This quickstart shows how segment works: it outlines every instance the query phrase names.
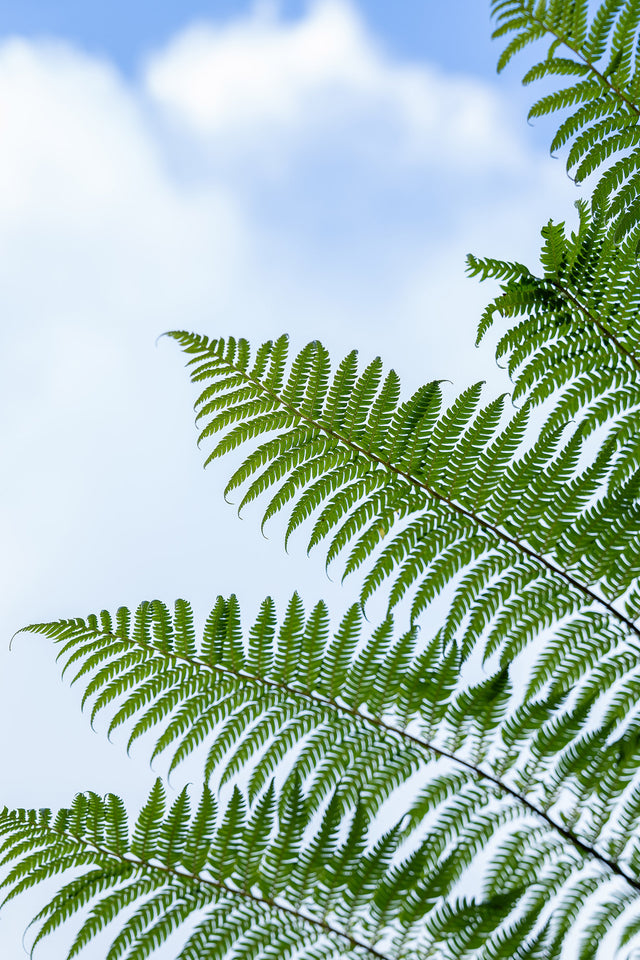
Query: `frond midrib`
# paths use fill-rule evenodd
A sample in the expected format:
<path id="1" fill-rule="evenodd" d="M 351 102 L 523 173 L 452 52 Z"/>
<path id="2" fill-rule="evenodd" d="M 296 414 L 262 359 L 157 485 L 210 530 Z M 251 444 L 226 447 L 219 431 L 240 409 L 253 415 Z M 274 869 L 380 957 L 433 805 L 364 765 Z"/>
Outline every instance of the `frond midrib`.
<path id="1" fill-rule="evenodd" d="M 622 355 L 626 357 L 640 374 L 640 358 L 636 357 L 635 354 L 625 348 L 612 331 L 585 306 L 581 303 L 569 289 L 557 279 L 548 277 L 540 278 L 543 282 L 548 283 L 554 287 L 582 314 L 584 318 L 595 326 L 600 332 L 604 338 L 609 340 Z"/>
<path id="2" fill-rule="evenodd" d="M 172 878 L 191 881 L 199 886 L 210 887 L 236 897 L 262 905 L 301 921 L 321 930 L 324 934 L 348 941 L 352 949 L 359 949 L 380 960 L 395 960 L 391 957 L 379 951 L 372 945 L 358 939 L 347 931 L 330 923 L 325 919 L 317 918 L 286 903 L 278 898 L 261 896 L 253 891 L 219 880 L 157 862 L 152 862 L 137 855 L 123 855 L 112 849 L 65 831 L 56 830 L 50 825 L 43 829 L 53 837 L 63 837 L 83 849 L 88 849 L 108 857 L 116 862 L 143 872 L 161 872 Z M 39 830 L 44 831 L 40 825 Z"/>
<path id="3" fill-rule="evenodd" d="M 287 694 L 346 714 L 363 723 L 390 734 L 429 754 L 448 760 L 472 773 L 476 778 L 489 782 L 497 789 L 512 798 L 577 849 L 579 853 L 604 865 L 613 873 L 626 881 L 634 889 L 640 893 L 640 881 L 632 876 L 615 860 L 606 856 L 549 815 L 543 808 L 538 806 L 502 780 L 475 764 L 449 751 L 389 723 L 378 717 L 366 714 L 356 708 L 343 705 L 334 699 L 297 688 L 288 684 L 220 664 L 213 664 L 196 657 L 189 657 L 169 649 L 165 650 L 137 638 L 132 640 L 127 638 L 130 643 L 192 667 L 250 682 L 256 685 L 280 689 Z M 96 630 L 98 634 L 122 642 L 123 638 L 110 631 Z"/>
<path id="4" fill-rule="evenodd" d="M 597 68 L 591 60 L 564 35 L 548 24 L 543 18 L 539 17 L 531 10 L 522 9 L 522 15 L 528 18 L 532 22 L 543 28 L 546 32 L 554 37 L 581 60 L 597 78 L 605 86 L 627 106 L 630 112 L 640 118 L 640 107 L 630 99 L 601 72 Z"/>
<path id="5" fill-rule="evenodd" d="M 365 456 L 415 487 L 426 493 L 435 500 L 445 504 L 455 512 L 471 521 L 503 542 L 521 552 L 579 591 L 593 603 L 603 607 L 632 633 L 640 639 L 640 627 L 612 604 L 574 576 L 505 531 L 485 520 L 477 514 L 436 490 L 413 475 L 403 470 L 352 440 L 344 437 L 336 431 L 309 416 L 287 401 L 278 394 L 250 375 L 246 370 L 229 360 L 222 360 L 226 366 L 241 376 L 298 418 L 319 431 L 345 445 L 356 453 Z M 636 651 L 640 654 L 640 648 Z"/>

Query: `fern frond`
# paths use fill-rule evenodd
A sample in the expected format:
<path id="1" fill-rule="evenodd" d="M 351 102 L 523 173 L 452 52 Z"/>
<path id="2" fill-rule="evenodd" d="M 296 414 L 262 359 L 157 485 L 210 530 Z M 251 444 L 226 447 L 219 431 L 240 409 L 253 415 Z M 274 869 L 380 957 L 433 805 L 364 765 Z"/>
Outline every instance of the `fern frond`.
<path id="1" fill-rule="evenodd" d="M 637 655 L 622 654 L 624 636 L 608 633 L 606 619 L 585 618 L 569 639 L 576 649 L 567 665 L 562 661 L 568 638 L 561 634 L 532 675 L 531 690 L 523 699 L 513 690 L 506 668 L 481 683 L 460 685 L 460 654 L 440 637 L 418 650 L 414 630 L 397 639 L 388 619 L 362 644 L 362 615 L 355 605 L 332 634 L 325 605 L 319 603 L 308 617 L 295 595 L 279 627 L 271 600 L 266 601 L 248 634 L 241 629 L 237 601 L 218 599 L 199 641 L 193 638 L 191 608 L 183 601 L 177 602 L 174 616 L 158 601 L 140 606 L 134 616 L 128 611 L 29 627 L 59 643 L 62 662 L 71 662 L 100 705 L 134 722 L 134 735 L 148 733 L 161 722 L 164 726 L 153 753 L 173 747 L 172 768 L 205 739 L 208 777 L 214 773 L 223 782 L 249 769 L 249 797 L 255 802 L 275 774 L 287 770 L 281 803 L 301 780 L 305 786 L 307 812 L 318 811 L 330 796 L 348 807 L 359 804 L 371 815 L 419 770 L 431 779 L 408 813 L 404 830 L 419 830 L 431 811 L 438 809 L 438 844 L 448 844 L 461 824 L 474 817 L 474 830 L 496 830 L 499 823 L 530 817 L 558 843 L 634 886 L 636 868 L 629 866 L 625 840 L 640 821 L 638 769 L 640 732 L 635 740 L 629 725 L 638 700 Z M 135 849 L 150 850 L 158 837 L 170 838 L 177 855 L 188 841 L 177 829 L 185 814 L 178 805 L 164 827 L 151 799 L 134 836 Z M 173 713 L 159 716 L 152 701 L 139 701 L 138 688 L 147 686 L 150 676 L 156 680 L 155 697 L 161 702 L 175 685 L 179 686 Z M 468 848 L 460 844 L 452 884 L 489 839 L 481 832 Z M 221 828 L 220 843 L 226 844 L 243 809 L 232 804 Z M 603 675 L 603 665 L 621 657 L 625 687 L 615 687 L 615 698 L 605 699 L 621 674 Z M 575 642 L 603 629 L 607 638 L 601 649 L 580 648 Z M 563 819 L 563 802 L 569 792 L 577 804 L 570 824 Z M 140 659 L 131 660 L 130 651 L 139 650 L 148 669 L 139 679 Z M 573 685 L 579 697 L 565 702 Z M 83 655 L 93 664 L 89 672 L 82 662 Z M 439 772 L 442 762 L 450 766 L 450 773 Z M 253 857 L 261 849 L 256 833 Z"/>
<path id="2" fill-rule="evenodd" d="M 543 0 L 534 3 L 529 0 L 492 0 L 492 12 L 497 25 L 492 37 L 507 39 L 507 44 L 498 62 L 498 71 L 502 70 L 514 56 L 533 44 L 548 41 L 547 56 L 529 68 L 523 79 L 525 85 L 549 76 L 565 79 L 567 85 L 540 98 L 530 109 L 529 119 L 559 112 L 564 115 L 551 146 L 552 152 L 569 143 L 567 169 L 578 183 L 599 169 L 602 174 L 594 192 L 594 206 L 610 201 L 618 235 L 631 234 L 637 243 L 640 225 L 640 195 L 638 191 L 638 122 L 640 118 L 640 61 L 637 53 L 640 40 L 640 11 L 637 0 L 604 0 L 590 12 L 588 0 Z M 617 158 L 614 172 L 606 166 L 612 157 Z"/>
<path id="3" fill-rule="evenodd" d="M 553 396 L 553 408 L 544 429 L 551 432 L 573 419 L 580 419 L 585 438 L 606 426 L 607 457 L 610 464 L 610 485 L 617 491 L 640 470 L 637 436 L 640 432 L 640 266 L 632 243 L 616 243 L 605 208 L 591 215 L 584 204 L 579 204 L 580 224 L 574 233 L 565 232 L 563 224 L 550 224 L 541 231 L 544 241 L 541 258 L 545 273 L 538 277 L 528 272 L 524 275 L 520 264 L 505 264 L 468 257 L 469 275 L 502 279 L 501 291 L 485 311 L 477 339 L 483 338 L 497 316 L 517 319 L 500 337 L 496 350 L 498 358 L 504 358 L 514 383 L 513 400 L 525 400 L 528 405 L 538 405 Z"/>
<path id="4" fill-rule="evenodd" d="M 576 847 L 566 849 L 554 833 L 523 823 L 517 807 L 492 808 L 490 792 L 475 784 L 448 784 L 437 801 L 437 821 L 408 853 L 403 850 L 403 831 L 396 827 L 376 837 L 360 808 L 347 818 L 335 798 L 330 799 L 320 819 L 311 818 L 302 792 L 295 788 L 282 803 L 271 784 L 251 807 L 236 789 L 222 815 L 206 786 L 193 816 L 187 791 L 181 791 L 168 809 L 164 789 L 158 780 L 132 831 L 119 797 L 79 794 L 71 807 L 58 812 L 5 809 L 0 816 L 0 852 L 6 901 L 50 878 L 61 877 L 65 882 L 37 914 L 35 944 L 80 913 L 81 925 L 66 956 L 74 957 L 115 922 L 119 928 L 106 955 L 112 960 L 150 956 L 185 924 L 190 925 L 178 957 L 205 960 L 221 958 L 289 956 L 391 960 L 431 957 L 506 958 L 516 932 L 522 943 L 543 945 L 547 958 L 559 958 L 570 936 L 584 947 L 588 937 L 614 924 L 637 890 L 612 896 L 611 877 L 593 873 Z M 488 840 L 501 829 L 502 841 L 487 867 L 483 893 L 475 898 L 456 896 L 457 882 L 478 867 Z M 595 906 L 585 930 L 575 932 L 576 909 L 593 900 Z M 153 848 L 140 843 L 152 822 L 157 828 Z M 178 820 L 182 839 L 175 843 Z"/>
<path id="5" fill-rule="evenodd" d="M 578 431 L 564 440 L 561 429 L 549 429 L 531 449 L 521 452 L 527 417 L 526 410 L 501 427 L 503 398 L 480 408 L 480 385 L 470 388 L 444 409 L 438 383 L 424 385 L 409 400 L 401 401 L 398 376 L 384 373 L 378 360 L 359 375 L 355 356 L 351 353 L 331 376 L 325 349 L 314 341 L 286 366 L 286 338 L 277 341 L 278 376 L 283 393 L 273 392 L 269 371 L 270 343 L 257 350 L 265 371 L 262 381 L 251 373 L 248 347 L 239 363 L 233 341 L 213 340 L 186 333 L 173 334 L 191 359 L 194 380 L 208 382 L 197 404 L 201 421 L 212 379 L 217 397 L 231 396 L 224 413 L 205 418 L 202 436 L 223 432 L 207 461 L 250 437 L 264 436 L 235 471 L 227 490 L 248 484 L 245 502 L 275 488 L 264 512 L 265 521 L 285 510 L 289 515 L 286 537 L 309 524 L 308 549 L 326 543 L 327 564 L 345 555 L 344 576 L 364 569 L 363 602 L 389 582 L 389 608 L 407 599 L 415 622 L 429 603 L 453 584 L 455 616 L 447 622 L 458 630 L 467 616 L 464 647 L 466 652 L 485 640 L 487 655 L 500 650 L 505 663 L 545 627 L 593 608 L 604 608 L 611 619 L 640 639 L 640 632 L 616 603 L 640 570 L 640 556 L 631 556 L 624 578 L 618 564 L 619 541 L 603 544 L 603 517 L 616 506 L 602 501 L 589 513 L 584 508 L 599 495 L 610 464 L 602 457 L 580 474 L 579 463 L 585 432 Z M 565 260 L 562 231 L 550 230 L 545 254 L 550 264 Z M 239 379 L 253 390 L 253 400 L 232 405 Z M 597 577 L 593 576 L 594 549 L 583 551 L 597 525 Z M 636 528 L 633 509 L 624 523 L 628 532 Z M 508 265 L 507 275 L 522 276 L 520 265 Z M 514 565 L 520 569 L 520 580 L 509 579 Z M 494 260 L 478 269 L 490 272 L 496 269 Z M 528 592 L 521 596 L 518 587 L 525 580 Z M 289 400 L 297 390 L 298 406 Z M 530 616 L 535 595 L 536 616 Z"/>
<path id="6" fill-rule="evenodd" d="M 66 957 L 74 957 L 115 920 L 120 926 L 107 955 L 111 960 L 148 956 L 162 946 L 176 929 L 188 922 L 198 921 L 179 955 L 206 958 L 238 957 L 242 945 L 252 958 L 273 957 L 273 942 L 281 944 L 284 957 L 304 948 L 308 957 L 398 958 L 394 945 L 377 948 L 385 933 L 392 945 L 393 931 L 374 930 L 369 908 L 384 878 L 386 865 L 398 849 L 398 837 L 392 832 L 371 847 L 367 840 L 368 821 L 357 815 L 351 819 L 347 840 L 340 840 L 340 827 L 345 821 L 335 803 L 329 803 L 321 828 L 308 840 L 302 838 L 310 823 L 301 791 L 291 791 L 278 818 L 273 785 L 250 811 L 236 790 L 222 818 L 217 813 L 214 798 L 205 786 L 196 813 L 191 817 L 189 795 L 183 790 L 168 810 L 164 790 L 158 781 L 131 832 L 119 797 L 78 794 L 72 806 L 53 816 L 50 811 L 4 810 L 0 818 L 0 832 L 6 901 L 46 879 L 72 871 L 78 875 L 66 883 L 38 913 L 36 943 L 82 910 L 86 916 Z M 148 845 L 150 823 L 156 825 L 153 846 Z"/>

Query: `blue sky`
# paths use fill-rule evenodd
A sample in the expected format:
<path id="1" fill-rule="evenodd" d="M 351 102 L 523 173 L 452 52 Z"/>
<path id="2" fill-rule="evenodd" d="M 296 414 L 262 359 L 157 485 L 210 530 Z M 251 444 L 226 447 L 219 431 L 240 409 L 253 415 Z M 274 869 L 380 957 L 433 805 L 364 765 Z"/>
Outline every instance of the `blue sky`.
<path id="1" fill-rule="evenodd" d="M 474 348 L 475 324 L 490 292 L 464 277 L 467 251 L 536 263 L 539 229 L 549 217 L 571 217 L 575 192 L 559 161 L 550 160 L 541 129 L 527 127 L 517 69 L 497 80 L 485 4 L 479 0 L 325 1 L 268 8 L 242 3 L 5 1 L 0 7 L 0 432 L 4 457 L 0 467 L 2 536 L 0 630 L 6 641 L 20 626 L 151 599 L 189 598 L 203 617 L 217 593 L 237 592 L 250 615 L 267 593 L 284 602 L 297 587 L 309 604 L 324 596 L 340 614 L 353 598 L 349 585 L 326 579 L 321 557 L 307 559 L 300 543 L 284 555 L 277 527 L 268 541 L 259 536 L 255 510 L 242 523 L 222 500 L 226 464 L 203 472 L 192 423 L 192 394 L 177 349 L 155 337 L 171 327 L 247 336 L 255 342 L 288 331 L 295 346 L 320 336 L 337 356 L 359 345 L 365 360 L 380 352 L 411 390 L 429 379 L 449 379 L 451 395 L 474 380 L 486 380 L 486 397 L 509 387 L 487 346 Z M 79 714 L 79 694 L 61 686 L 48 642 L 32 636 L 17 638 L 11 655 L 0 643 L 0 753 L 3 765 L 3 804 L 63 805 L 80 789 L 121 792 L 135 808 L 154 779 L 142 750 L 127 759 L 121 745 L 92 732 Z M 15 957 L 34 903 L 18 903 L 0 917 L 0 957 Z M 42 960 L 63 956 L 64 932 L 38 949 Z M 434 610 L 424 620 L 425 637 L 438 621 Z M 184 770 L 185 781 L 198 779 L 193 765 Z M 98 945 L 87 960 L 104 956 Z"/>
<path id="2" fill-rule="evenodd" d="M 162 44 L 189 20 L 202 19 L 223 21 L 251 9 L 251 0 L 138 0 L 112 0 L 107 4 L 87 3 L 81 0 L 5 0 L 0 10 L 0 32 L 33 36 L 52 35 L 65 37 L 88 50 L 111 57 L 126 71 L 135 70 L 141 53 Z M 495 50 L 489 42 L 490 24 L 488 5 L 477 0 L 402 0 L 396 3 L 385 0 L 368 0 L 357 5 L 368 26 L 392 53 L 403 58 L 434 59 L 447 69 L 469 71 L 487 75 L 495 70 Z M 310 4 L 304 0 L 283 0 L 279 6 L 285 19 L 296 19 L 304 14 Z"/>

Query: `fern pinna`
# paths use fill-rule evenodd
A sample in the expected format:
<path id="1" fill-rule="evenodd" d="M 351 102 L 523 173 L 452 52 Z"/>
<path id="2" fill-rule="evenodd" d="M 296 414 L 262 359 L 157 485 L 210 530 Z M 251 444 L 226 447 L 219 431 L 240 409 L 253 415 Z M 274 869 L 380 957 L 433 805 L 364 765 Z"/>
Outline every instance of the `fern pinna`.
<path id="1" fill-rule="evenodd" d="M 637 55 L 640 37 L 640 0 L 603 0 L 594 11 L 591 0 L 492 0 L 491 7 L 496 26 L 493 37 L 508 40 L 498 62 L 499 72 L 518 54 L 532 44 L 546 43 L 545 57 L 528 69 L 523 79 L 525 84 L 551 77 L 566 80 L 566 86 L 541 97 L 529 110 L 529 119 L 560 112 L 564 115 L 551 144 L 552 153 L 568 144 L 567 169 L 578 184 L 597 171 L 601 174 L 593 192 L 593 207 L 609 203 L 614 235 L 619 237 L 631 232 L 637 244 L 639 238 L 640 200 L 639 194 L 640 178 L 640 62 Z"/>
<path id="2" fill-rule="evenodd" d="M 468 256 L 470 275 L 501 280 L 501 292 L 487 307 L 478 327 L 478 343 L 499 317 L 519 321 L 501 332 L 496 352 L 499 361 L 506 357 L 507 367 L 514 382 L 513 401 L 536 405 L 551 399 L 553 405 L 544 429 L 551 431 L 577 417 L 585 438 L 604 428 L 611 466 L 607 481 L 618 489 L 614 507 L 620 505 L 620 494 L 627 484 L 636 500 L 634 483 L 640 469 L 640 265 L 634 244 L 617 242 L 611 231 L 606 207 L 591 215 L 585 204 L 579 203 L 579 227 L 568 236 L 563 224 L 550 223 L 542 229 L 544 241 L 541 253 L 542 276 L 537 276 L 522 264 Z"/>
<path id="3" fill-rule="evenodd" d="M 546 58 L 528 71 L 524 81 L 565 76 L 569 86 L 538 101 L 530 116 L 566 111 L 552 149 L 569 144 L 568 164 L 578 180 L 600 171 L 591 203 L 581 202 L 574 233 L 551 221 L 544 227 L 541 276 L 519 263 L 469 257 L 470 273 L 503 284 L 479 323 L 482 338 L 500 315 L 512 324 L 501 332 L 497 350 L 514 380 L 513 395 L 482 405 L 480 384 L 445 405 L 438 381 L 403 399 L 398 376 L 376 360 L 360 370 L 355 351 L 333 367 L 325 347 L 315 340 L 291 358 L 287 336 L 252 349 L 246 340 L 173 332 L 202 391 L 197 402 L 202 442 L 216 441 L 206 463 L 244 448 L 225 492 L 240 493 L 240 508 L 266 497 L 263 525 L 280 514 L 286 518 L 285 541 L 306 527 L 308 550 L 325 544 L 327 562 L 362 577 L 358 599 L 336 625 L 322 602 L 307 611 L 297 594 L 280 617 L 269 598 L 246 630 L 235 598 L 218 598 L 198 637 L 190 604 L 180 599 L 172 611 L 161 602 L 26 628 L 55 642 L 65 673 L 82 686 L 92 719 L 106 712 L 111 732 L 126 728 L 129 745 L 152 738 L 151 757 L 167 757 L 170 774 L 196 750 L 204 755 L 204 783 L 195 813 L 183 788 L 170 806 L 158 781 L 132 829 L 120 798 L 85 793 L 61 812 L 5 810 L 0 817 L 0 856 L 7 899 L 58 875 L 62 885 L 36 917 L 36 943 L 79 912 L 84 916 L 68 956 L 76 956 L 114 921 L 118 925 L 106 959 L 141 960 L 180 935 L 179 960 L 375 957 L 385 960 L 588 960 L 612 956 L 630 960 L 639 952 L 640 837 L 640 506 L 638 262 L 640 168 L 637 149 L 639 0 L 521 0 L 492 0 L 497 36 L 508 40 L 498 68 L 535 40 L 549 40 Z M 385 591 L 388 609 L 382 624 L 365 626 L 364 607 L 376 591 Z"/>

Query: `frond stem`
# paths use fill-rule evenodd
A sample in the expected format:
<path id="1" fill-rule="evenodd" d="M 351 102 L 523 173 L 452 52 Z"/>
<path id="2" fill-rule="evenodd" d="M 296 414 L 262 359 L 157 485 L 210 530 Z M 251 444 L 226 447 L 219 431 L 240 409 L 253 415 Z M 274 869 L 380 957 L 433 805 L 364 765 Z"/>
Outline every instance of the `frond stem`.
<path id="1" fill-rule="evenodd" d="M 640 360 L 620 342 L 613 332 L 600 320 L 593 314 L 574 296 L 570 290 L 557 280 L 547 278 L 543 278 L 545 282 L 549 283 L 559 291 L 564 298 L 570 302 L 583 317 L 597 328 L 604 338 L 610 340 L 618 351 L 629 360 L 636 370 L 640 373 Z"/>
<path id="2" fill-rule="evenodd" d="M 347 941 L 352 949 L 358 949 L 380 960 L 395 960 L 391 957 L 379 951 L 373 946 L 355 937 L 347 931 L 335 926 L 323 919 L 315 917 L 290 905 L 277 898 L 262 896 L 248 889 L 241 888 L 224 881 L 194 873 L 151 862 L 136 856 L 124 856 L 95 842 L 80 838 L 66 831 L 55 831 L 51 826 L 46 831 L 56 836 L 62 836 L 74 842 L 83 848 L 87 848 L 106 856 L 124 865 L 144 872 L 159 871 L 170 877 L 210 887 L 236 897 L 242 898 L 292 917 L 319 929 L 323 934 Z"/>
<path id="3" fill-rule="evenodd" d="M 521 15 L 531 22 L 539 25 L 549 34 L 554 37 L 579 58 L 599 80 L 599 81 L 621 100 L 628 108 L 630 112 L 640 119 L 640 108 L 631 100 L 600 71 L 585 55 L 581 50 L 577 47 L 564 35 L 556 30 L 543 19 L 521 6 Z"/>
<path id="4" fill-rule="evenodd" d="M 367 457 L 426 493 L 435 500 L 446 504 L 455 512 L 476 524 L 503 542 L 515 548 L 588 597 L 590 602 L 603 607 L 632 633 L 640 639 L 640 628 L 612 604 L 588 586 L 541 554 L 484 519 L 416 477 L 342 435 L 302 412 L 266 386 L 260 381 L 252 377 L 242 368 L 226 360 L 227 366 L 239 374 L 298 418 L 319 431 L 343 444 L 357 453 Z"/>
<path id="5" fill-rule="evenodd" d="M 157 647 L 152 644 L 137 639 L 129 642 L 197 669 L 203 669 L 255 685 L 279 690 L 294 698 L 298 698 L 349 716 L 362 723 L 376 728 L 418 748 L 423 752 L 448 760 L 472 773 L 476 779 L 488 781 L 499 791 L 511 797 L 532 814 L 543 821 L 584 856 L 595 859 L 616 875 L 622 878 L 634 889 L 640 892 L 640 881 L 625 871 L 618 862 L 606 856 L 555 820 L 547 812 L 499 778 L 475 764 L 444 748 L 440 747 L 382 719 L 362 712 L 357 708 L 344 705 L 330 697 L 297 688 L 286 683 L 222 665 L 209 663 L 197 657 L 190 657 Z M 121 642 L 122 637 L 107 631 L 96 631 Z"/>

